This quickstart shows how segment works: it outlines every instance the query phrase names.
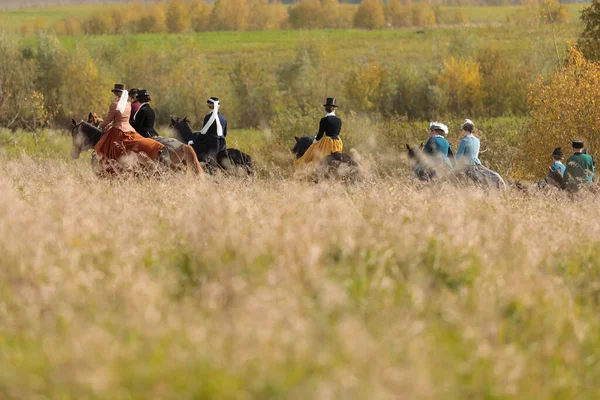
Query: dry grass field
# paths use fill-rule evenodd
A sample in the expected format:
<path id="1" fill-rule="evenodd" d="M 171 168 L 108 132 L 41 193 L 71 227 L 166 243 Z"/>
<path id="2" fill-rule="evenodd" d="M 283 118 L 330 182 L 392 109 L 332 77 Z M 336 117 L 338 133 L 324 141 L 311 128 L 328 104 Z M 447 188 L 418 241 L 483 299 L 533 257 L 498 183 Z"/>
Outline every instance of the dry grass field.
<path id="1" fill-rule="evenodd" d="M 314 399 L 465 398 L 488 399 L 596 399 L 600 394 L 599 273 L 600 200 L 584 195 L 576 200 L 560 195 L 501 193 L 446 187 L 417 188 L 408 179 L 370 178 L 357 185 L 309 184 L 276 178 L 260 178 L 254 181 L 170 176 L 157 180 L 98 181 L 86 162 L 1 154 L 0 161 L 0 397 L 8 399 Z"/>

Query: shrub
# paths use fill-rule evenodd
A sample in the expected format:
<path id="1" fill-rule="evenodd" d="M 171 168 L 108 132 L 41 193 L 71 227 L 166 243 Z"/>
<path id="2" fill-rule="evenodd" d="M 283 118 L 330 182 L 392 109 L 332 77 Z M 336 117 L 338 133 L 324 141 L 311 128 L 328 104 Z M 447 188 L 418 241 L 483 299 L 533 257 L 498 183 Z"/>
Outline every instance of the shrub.
<path id="1" fill-rule="evenodd" d="M 112 34 L 115 30 L 114 21 L 111 13 L 102 12 L 94 15 L 87 19 L 83 26 L 84 31 L 86 34 L 97 35 Z"/>
<path id="2" fill-rule="evenodd" d="M 560 3 L 558 4 L 551 0 L 546 0 L 539 8 L 539 16 L 541 21 L 545 23 L 567 23 L 570 19 L 570 15 L 569 10 Z"/>
<path id="3" fill-rule="evenodd" d="M 374 59 L 370 59 L 366 63 L 357 66 L 349 71 L 348 76 L 344 84 L 345 91 L 348 102 L 354 110 L 367 111 L 373 110 L 376 108 L 381 109 L 382 103 L 385 93 L 382 89 L 384 85 L 388 75 L 387 69 Z"/>
<path id="4" fill-rule="evenodd" d="M 443 68 L 436 80 L 436 84 L 442 92 L 446 101 L 447 110 L 452 113 L 462 115 L 466 113 L 470 115 L 477 115 L 481 110 L 482 102 L 484 94 L 481 86 L 481 76 L 479 70 L 479 63 L 472 60 L 462 60 L 451 57 L 444 64 Z"/>
<path id="5" fill-rule="evenodd" d="M 286 22 L 287 18 L 287 11 L 283 5 L 278 3 L 270 4 L 268 0 L 249 0 L 248 5 L 249 10 L 247 28 L 250 30 L 268 30 L 281 28 Z"/>
<path id="6" fill-rule="evenodd" d="M 362 0 L 354 18 L 354 25 L 356 28 L 369 29 L 379 29 L 383 27 L 385 23 L 385 17 L 383 5 L 380 0 Z"/>

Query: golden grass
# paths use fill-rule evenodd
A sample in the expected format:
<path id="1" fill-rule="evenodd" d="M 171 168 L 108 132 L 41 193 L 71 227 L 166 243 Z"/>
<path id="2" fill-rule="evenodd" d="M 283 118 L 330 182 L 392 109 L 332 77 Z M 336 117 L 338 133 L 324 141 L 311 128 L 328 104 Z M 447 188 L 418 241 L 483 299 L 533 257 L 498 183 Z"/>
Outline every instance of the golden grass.
<path id="1" fill-rule="evenodd" d="M 212 399 L 283 398 L 299 399 L 406 398 L 597 398 L 600 389 L 598 297 L 600 202 L 595 197 L 571 200 L 566 197 L 433 187 L 418 189 L 405 179 L 371 179 L 354 186 L 300 183 L 282 179 L 238 180 L 168 176 L 161 180 L 106 181 L 95 179 L 87 163 L 0 156 L 0 395 L 4 398 Z"/>

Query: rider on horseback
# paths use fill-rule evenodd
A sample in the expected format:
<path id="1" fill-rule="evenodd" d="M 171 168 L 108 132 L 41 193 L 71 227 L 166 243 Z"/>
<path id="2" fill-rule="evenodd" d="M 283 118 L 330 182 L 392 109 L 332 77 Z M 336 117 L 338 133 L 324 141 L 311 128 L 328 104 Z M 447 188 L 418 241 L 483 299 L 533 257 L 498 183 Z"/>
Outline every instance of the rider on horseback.
<path id="1" fill-rule="evenodd" d="M 445 137 L 448 133 L 448 127 L 444 124 L 437 122 L 431 122 L 429 128 L 430 132 L 430 136 L 423 149 L 424 153 L 429 155 L 432 157 L 440 159 L 445 165 L 451 168 L 453 167 L 453 163 L 451 159 L 454 155 L 450 144 Z"/>
<path id="2" fill-rule="evenodd" d="M 109 108 L 108 114 L 100 124 L 100 129 L 103 129 L 112 123 L 112 127 L 106 131 L 95 146 L 95 150 L 98 155 L 101 162 L 108 160 L 119 160 L 121 157 L 130 153 L 144 153 L 151 159 L 158 160 L 162 153 L 163 145 L 151 139 L 145 138 L 138 134 L 130 124 L 131 103 L 128 102 L 128 92 L 123 84 L 115 84 L 114 88 L 112 91 L 115 95 L 115 99 Z"/>
<path id="3" fill-rule="evenodd" d="M 151 99 L 149 92 L 145 89 L 141 89 L 138 93 L 137 98 L 136 98 L 139 104 L 138 108 L 133 117 L 134 121 L 132 125 L 137 132 L 144 137 L 149 138 L 155 138 L 159 136 L 154 127 L 156 115 L 150 105 Z"/>
<path id="4" fill-rule="evenodd" d="M 342 152 L 343 148 L 343 144 L 340 138 L 340 133 L 342 124 L 342 120 L 335 114 L 337 107 L 336 98 L 327 98 L 324 106 L 327 115 L 320 120 L 318 135 L 315 138 L 313 143 L 304 154 L 301 158 L 297 159 L 294 164 L 294 169 L 300 168 L 308 164 L 314 163 L 318 163 L 324 158 L 334 153 Z"/>
<path id="5" fill-rule="evenodd" d="M 594 165 L 592 157 L 584 153 L 584 141 L 573 141 L 572 144 L 574 154 L 567 159 L 564 175 L 565 181 L 567 188 L 576 189 L 579 185 L 583 183 L 591 185 L 593 183 Z"/>
<path id="6" fill-rule="evenodd" d="M 204 125 L 201 131 L 194 134 L 194 137 L 188 142 L 194 149 L 202 161 L 206 162 L 210 158 L 216 161 L 218 153 L 226 150 L 227 122 L 224 116 L 219 112 L 220 102 L 217 97 L 212 97 L 207 100 L 207 105 L 212 111 L 204 117 Z M 199 135 L 205 136 L 201 139 Z"/>
<path id="7" fill-rule="evenodd" d="M 480 146 L 480 140 L 474 136 L 475 129 L 474 124 L 470 119 L 465 119 L 465 120 L 461 128 L 464 135 L 459 144 L 456 156 L 456 166 L 469 165 L 469 166 L 482 165 L 478 157 Z"/>

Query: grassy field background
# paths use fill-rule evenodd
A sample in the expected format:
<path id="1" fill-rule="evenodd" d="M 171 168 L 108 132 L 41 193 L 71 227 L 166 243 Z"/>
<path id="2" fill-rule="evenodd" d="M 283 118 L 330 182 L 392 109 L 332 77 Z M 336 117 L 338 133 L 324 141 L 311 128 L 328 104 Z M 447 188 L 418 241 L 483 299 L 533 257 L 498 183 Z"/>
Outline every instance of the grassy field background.
<path id="1" fill-rule="evenodd" d="M 559 194 L 488 193 L 480 190 L 437 187 L 419 189 L 405 178 L 373 178 L 354 186 L 303 184 L 274 176 L 254 181 L 168 176 L 160 180 L 98 181 L 85 159 L 73 162 L 45 155 L 12 157 L 0 153 L 1 266 L 0 271 L 0 394 L 5 398 L 109 398 L 120 399 L 165 398 L 227 399 L 272 398 L 449 398 L 595 398 L 600 392 L 598 298 L 598 199 L 584 196 L 574 201 Z"/>

